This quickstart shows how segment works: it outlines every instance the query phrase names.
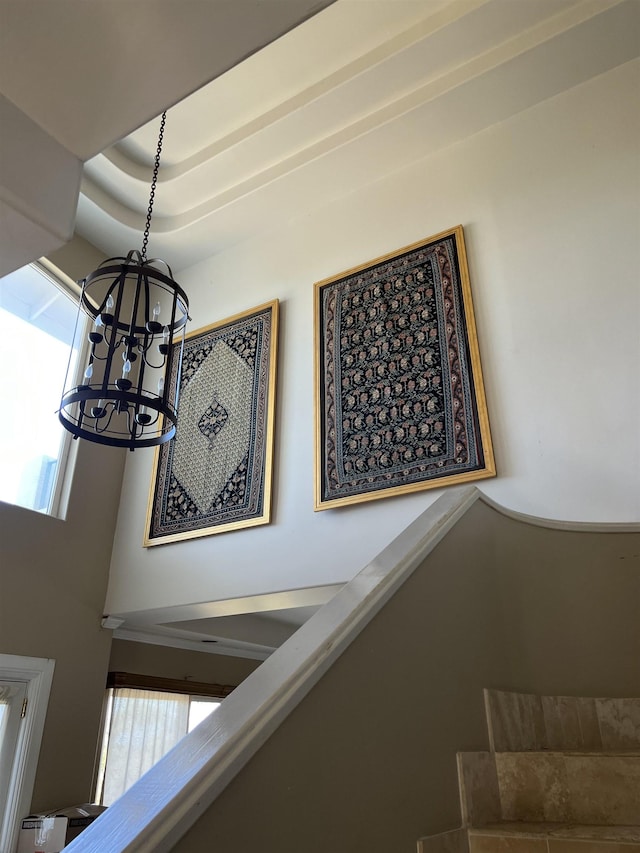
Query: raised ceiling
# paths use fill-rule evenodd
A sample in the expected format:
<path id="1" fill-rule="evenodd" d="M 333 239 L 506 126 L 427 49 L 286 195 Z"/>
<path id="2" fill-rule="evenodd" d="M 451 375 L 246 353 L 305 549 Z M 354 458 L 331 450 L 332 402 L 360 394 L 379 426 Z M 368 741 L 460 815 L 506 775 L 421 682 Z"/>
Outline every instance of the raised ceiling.
<path id="1" fill-rule="evenodd" d="M 42 255 L 47 255 L 69 241 L 74 232 L 79 189 L 83 162 L 109 146 L 328 5 L 330 0 L 126 0 L 0 0 L 0 275 L 8 274 Z M 99 248 L 110 229 L 110 217 L 100 221 L 94 240 Z"/>
<path id="2" fill-rule="evenodd" d="M 0 0 L 0 89 L 5 97 L 80 160 L 87 160 L 291 29 L 334 0 L 144 0 Z"/>
<path id="3" fill-rule="evenodd" d="M 319 13 L 169 109 L 150 245 L 151 254 L 167 260 L 177 271 L 271 226 L 271 222 L 291 219 L 388 174 L 638 55 L 640 4 L 635 0 L 338 0 Z M 86 163 L 78 211 L 78 231 L 110 255 L 137 246 L 144 223 L 159 123 L 157 118 Z"/>

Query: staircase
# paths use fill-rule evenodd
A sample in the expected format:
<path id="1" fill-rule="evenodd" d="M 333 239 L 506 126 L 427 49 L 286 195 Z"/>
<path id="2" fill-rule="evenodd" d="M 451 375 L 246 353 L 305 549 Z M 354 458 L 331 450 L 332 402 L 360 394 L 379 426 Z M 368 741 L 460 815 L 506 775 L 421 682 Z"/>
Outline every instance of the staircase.
<path id="1" fill-rule="evenodd" d="M 640 850 L 640 699 L 556 697 L 484 690 L 491 751 L 458 753 L 458 772 L 463 828 L 418 840 L 418 853 L 629 853 Z"/>
<path id="2" fill-rule="evenodd" d="M 476 850 L 517 853 L 520 839 L 506 823 L 530 830 L 523 840 L 549 853 L 550 828 L 543 823 L 579 823 L 573 815 L 518 811 L 512 794 L 513 811 L 503 813 L 499 779 L 509 760 L 556 754 L 562 763 L 581 753 L 619 753 L 634 766 L 633 750 L 640 759 L 638 703 L 546 699 L 489 693 L 491 747 L 487 735 L 481 688 L 519 679 L 543 692 L 547 683 L 586 685 L 583 689 L 639 696 L 640 622 L 637 616 L 639 534 L 560 530 L 508 515 L 488 503 L 475 487 L 447 490 L 225 699 L 219 710 L 183 739 L 64 850 L 77 853 L 202 853 L 213 848 L 224 853 L 383 853 L 416 850 L 416 838 L 461 823 L 456 796 L 455 749 L 486 746 L 487 753 L 460 758 L 465 789 L 463 831 L 420 843 L 423 853 L 469 851 L 469 832 Z M 640 825 L 635 813 L 604 818 L 591 814 L 579 819 L 593 836 L 593 825 L 605 826 L 595 850 L 616 836 L 613 825 Z M 616 808 L 640 801 L 631 779 L 621 784 L 609 767 Z M 380 690 L 383 672 L 393 672 L 393 690 Z M 634 839 L 626 835 L 615 853 L 625 853 Z M 583 840 L 578 853 L 594 853 Z"/>

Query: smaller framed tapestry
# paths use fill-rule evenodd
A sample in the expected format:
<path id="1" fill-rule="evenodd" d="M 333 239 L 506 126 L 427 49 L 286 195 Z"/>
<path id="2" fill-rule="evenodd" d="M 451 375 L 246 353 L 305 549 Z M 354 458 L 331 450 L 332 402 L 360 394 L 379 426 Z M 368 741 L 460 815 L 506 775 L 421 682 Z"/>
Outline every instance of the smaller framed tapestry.
<path id="1" fill-rule="evenodd" d="M 144 545 L 151 546 L 268 523 L 270 519 L 278 322 L 278 304 L 277 300 L 186 335 L 180 372 L 177 363 L 172 381 L 180 381 L 178 420 L 175 440 L 157 447 L 152 477 Z"/>
<path id="2" fill-rule="evenodd" d="M 440 487 L 495 476 L 495 470 L 475 326 L 462 225 L 315 284 L 315 349 L 316 429 L 315 510 L 320 510 L 424 489 Z"/>

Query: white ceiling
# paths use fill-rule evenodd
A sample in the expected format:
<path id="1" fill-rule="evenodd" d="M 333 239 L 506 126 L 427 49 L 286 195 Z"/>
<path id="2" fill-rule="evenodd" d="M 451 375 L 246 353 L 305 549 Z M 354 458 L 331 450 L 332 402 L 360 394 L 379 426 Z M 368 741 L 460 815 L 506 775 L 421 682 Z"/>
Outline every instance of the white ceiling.
<path id="1" fill-rule="evenodd" d="M 640 3 L 635 0 L 340 0 L 169 109 L 149 252 L 179 270 L 269 227 L 270 223 L 294 218 L 460 140 L 639 54 Z M 159 123 L 158 118 L 86 163 L 76 224 L 81 234 L 111 255 L 138 246 L 144 224 Z"/>
<path id="2" fill-rule="evenodd" d="M 60 247 L 73 236 L 83 162 L 109 146 L 328 5 L 333 0 L 0 0 L 0 275 L 4 275 Z M 95 241 L 99 247 L 112 225 L 99 220 Z"/>
<path id="3" fill-rule="evenodd" d="M 110 256 L 140 246 L 159 125 L 158 114 L 169 107 L 149 253 L 172 264 L 174 272 L 270 227 L 318 207 L 639 55 L 640 3 L 636 0 L 338 0 L 334 3 L 309 0 L 157 0 L 0 0 L 0 77 L 2 93 L 85 164 L 77 217 L 77 231 Z M 229 648 L 263 657 L 318 607 L 311 598 L 308 608 L 273 613 L 270 623 L 251 606 L 234 614 L 191 614 L 169 625 L 162 617 L 142 625 L 145 637 L 193 648 L 212 638 L 211 651 Z M 120 636 L 141 639 L 129 630 Z"/>
<path id="4" fill-rule="evenodd" d="M 85 161 L 238 63 L 333 1 L 329 0 L 108 0 L 0 0 L 0 88 L 2 94 L 73 154 Z"/>
<path id="5" fill-rule="evenodd" d="M 319 609 L 319 604 L 304 606 L 243 612 L 168 622 L 157 619 L 149 619 L 147 614 L 141 615 L 141 625 L 129 617 L 122 629 L 118 626 L 115 633 L 116 638 L 177 647 L 204 652 L 260 659 L 265 659 L 286 640 Z M 339 591 L 339 587 L 332 587 L 323 598 L 322 603 L 328 600 Z M 262 595 L 259 607 L 269 607 Z M 136 627 L 129 626 L 133 622 Z"/>

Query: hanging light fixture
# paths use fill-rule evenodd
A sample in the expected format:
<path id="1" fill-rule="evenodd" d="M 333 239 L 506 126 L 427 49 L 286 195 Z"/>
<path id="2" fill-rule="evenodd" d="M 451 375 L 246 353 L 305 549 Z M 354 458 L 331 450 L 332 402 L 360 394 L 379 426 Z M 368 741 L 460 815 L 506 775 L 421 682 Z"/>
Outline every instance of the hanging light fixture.
<path id="1" fill-rule="evenodd" d="M 89 334 L 89 357 L 81 384 L 73 385 L 77 374 L 71 357 L 59 414 L 60 421 L 74 436 L 107 445 L 134 449 L 162 444 L 174 437 L 176 429 L 180 371 L 185 328 L 189 318 L 187 296 L 176 282 L 168 264 L 158 259 L 147 259 L 147 249 L 166 118 L 166 111 L 162 116 L 143 241 L 141 251 L 131 250 L 127 256 L 108 259 L 79 283 L 82 287 L 76 329 L 82 331 L 84 324 L 79 320 L 85 312 L 94 324 Z"/>

